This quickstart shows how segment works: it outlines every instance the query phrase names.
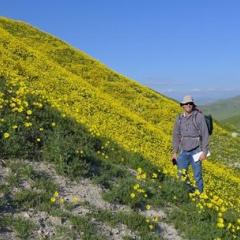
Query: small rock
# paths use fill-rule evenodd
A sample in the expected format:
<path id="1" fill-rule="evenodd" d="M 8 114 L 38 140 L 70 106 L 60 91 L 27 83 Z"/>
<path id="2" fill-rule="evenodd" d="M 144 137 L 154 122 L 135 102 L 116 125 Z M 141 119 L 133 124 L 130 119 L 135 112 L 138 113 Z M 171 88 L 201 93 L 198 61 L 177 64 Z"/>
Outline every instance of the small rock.
<path id="1" fill-rule="evenodd" d="M 63 218 L 59 217 L 50 216 L 49 219 L 51 222 L 52 223 L 55 225 L 61 225 L 62 223 L 62 219 Z"/>
<path id="2" fill-rule="evenodd" d="M 29 220 L 30 216 L 27 212 L 24 212 L 23 215 L 24 218 L 28 218 Z"/>

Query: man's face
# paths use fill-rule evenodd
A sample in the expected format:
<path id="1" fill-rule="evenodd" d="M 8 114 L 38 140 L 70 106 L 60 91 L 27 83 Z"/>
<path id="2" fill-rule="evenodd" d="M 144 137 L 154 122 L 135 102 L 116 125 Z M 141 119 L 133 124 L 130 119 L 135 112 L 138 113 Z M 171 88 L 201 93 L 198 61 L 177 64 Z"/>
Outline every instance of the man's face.
<path id="1" fill-rule="evenodd" d="M 186 103 L 182 105 L 183 108 L 185 112 L 190 113 L 192 112 L 193 108 L 193 103 L 191 102 L 187 103 Z"/>

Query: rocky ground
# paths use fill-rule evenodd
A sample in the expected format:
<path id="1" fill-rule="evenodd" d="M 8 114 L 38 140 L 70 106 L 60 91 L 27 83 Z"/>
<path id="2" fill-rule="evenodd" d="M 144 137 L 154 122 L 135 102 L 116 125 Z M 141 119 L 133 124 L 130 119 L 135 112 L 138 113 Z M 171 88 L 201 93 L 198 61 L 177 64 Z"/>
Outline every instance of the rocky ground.
<path id="1" fill-rule="evenodd" d="M 77 182 L 57 174 L 52 164 L 44 162 L 37 162 L 21 161 L 26 165 L 30 165 L 38 173 L 51 178 L 54 183 L 59 186 L 59 190 L 57 194 L 59 199 L 63 199 L 64 203 L 74 203 L 71 208 L 62 208 L 61 210 L 72 216 L 86 216 L 99 210 L 109 210 L 112 212 L 129 212 L 133 211 L 129 207 L 124 205 L 112 204 L 104 200 L 102 196 L 104 190 L 100 187 L 87 178 Z M 22 211 L 16 211 L 10 206 L 6 205 L 0 209 L 1 216 L 10 216 L 17 219 L 24 219 L 32 222 L 35 226 L 31 233 L 30 239 L 82 239 L 81 232 L 74 232 L 75 225 L 66 217 L 60 216 L 53 216 L 47 212 L 30 208 Z M 102 222 L 93 217 L 90 220 L 103 239 L 117 240 L 124 239 L 141 239 L 138 234 L 138 232 L 134 232 L 125 225 L 121 223 L 113 226 L 105 222 Z M 166 215 L 162 210 L 158 209 L 159 210 L 153 210 L 141 211 L 140 213 L 145 216 L 159 216 L 159 222 L 156 230 L 159 234 L 159 239 L 177 240 L 181 240 L 180 236 L 177 232 L 174 226 L 165 222 Z M 17 233 L 12 227 L 0 225 L 0 239 L 20 239 Z M 0 169 L 0 184 L 4 184 L 13 173 L 9 167 L 1 166 Z M 25 180 L 21 182 L 20 189 L 32 189 L 32 180 Z M 11 191 L 13 195 L 20 190 L 18 186 Z M 7 196 L 0 192 L 0 198 L 6 200 Z"/>

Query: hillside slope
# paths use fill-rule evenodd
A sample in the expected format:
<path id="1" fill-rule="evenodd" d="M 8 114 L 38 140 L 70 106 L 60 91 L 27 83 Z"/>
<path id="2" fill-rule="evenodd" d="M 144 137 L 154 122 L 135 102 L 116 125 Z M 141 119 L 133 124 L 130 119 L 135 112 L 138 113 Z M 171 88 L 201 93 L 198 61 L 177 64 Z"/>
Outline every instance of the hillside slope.
<path id="1" fill-rule="evenodd" d="M 18 23 L 3 19 L 1 23 L 1 26 L 14 36 L 17 39 L 32 47 L 40 53 L 44 53 L 44 56 L 51 60 L 52 63 L 59 65 L 64 69 L 73 74 L 75 79 L 81 77 L 81 83 L 83 79 L 102 92 L 107 93 L 111 98 L 112 102 L 117 103 L 131 111 L 131 112 L 145 120 L 155 127 L 154 131 L 166 132 L 169 143 L 173 123 L 176 116 L 180 110 L 176 103 L 149 89 L 140 85 L 134 81 L 129 80 L 107 68 L 102 64 L 96 61 L 82 52 L 77 51 L 61 41 L 47 34 L 39 32 L 38 30 L 30 26 L 20 22 Z M 221 141 L 217 137 L 218 144 L 218 150 L 213 143 L 212 150 L 213 155 L 216 153 L 219 159 L 219 149 L 225 149 L 224 143 L 226 136 L 224 131 L 218 131 L 218 136 L 221 136 Z M 227 159 L 223 153 L 219 160 L 225 163 L 229 163 L 229 161 L 235 161 L 233 156 L 237 154 L 237 149 L 227 153 Z M 238 146 L 239 141 L 235 143 L 231 141 L 231 145 Z M 164 131 L 162 130 L 164 126 Z"/>
<path id="2" fill-rule="evenodd" d="M 205 114 L 210 114 L 217 120 L 227 128 L 231 131 L 239 131 L 240 129 L 240 124 L 239 126 L 240 118 L 240 96 L 239 96 L 228 99 L 219 101 L 218 101 L 214 103 L 200 107 L 207 113 Z"/>
<path id="3" fill-rule="evenodd" d="M 1 60 L 0 77 L 2 82 L 6 82 L 5 92 L 1 97 L 6 107 L 5 116 L 12 116 L 10 120 L 12 125 L 24 111 L 28 111 L 28 102 L 23 106 L 16 99 L 20 98 L 24 103 L 28 97 L 35 99 L 42 99 L 64 119 L 66 117 L 76 122 L 74 126 L 82 125 L 95 138 L 101 138 L 105 139 L 119 149 L 119 156 L 109 149 L 116 149 L 116 147 L 109 147 L 107 155 L 103 153 L 104 164 L 119 163 L 121 158 L 134 169 L 142 162 L 149 162 L 158 167 L 163 174 L 169 176 L 176 176 L 176 170 L 169 161 L 171 154 L 171 133 L 174 120 L 180 109 L 177 103 L 145 87 L 114 72 L 80 51 L 72 48 L 61 41 L 26 24 L 4 18 L 0 18 L 0 36 Z M 212 144 L 212 162 L 205 161 L 205 172 L 206 190 L 213 196 L 223 199 L 220 206 L 235 212 L 239 212 L 240 206 L 237 189 L 240 187 L 239 172 L 226 166 L 227 161 L 238 161 L 239 139 L 232 139 L 226 130 L 216 124 Z M 52 141 L 58 142 L 63 130 L 59 131 L 58 138 L 51 137 L 50 132 L 46 136 L 46 143 L 33 144 L 36 149 L 31 156 L 38 154 L 39 158 L 50 158 L 57 162 L 59 161 L 55 155 L 63 158 L 59 168 L 64 173 L 77 177 L 79 167 L 83 167 L 82 174 L 90 174 L 96 166 L 88 163 L 90 158 L 97 162 L 95 154 L 100 150 L 94 143 L 90 149 L 94 153 L 89 157 L 85 166 L 79 166 L 75 160 L 75 150 L 68 146 L 72 153 L 68 156 L 57 146 L 51 148 Z M 3 142 L 2 146 L 8 154 L 3 153 L 3 157 L 10 157 L 19 153 L 20 145 L 18 151 L 10 149 L 8 143 Z M 81 132 L 81 139 L 69 137 L 68 141 L 74 146 L 83 138 L 87 147 L 89 144 L 85 133 Z M 17 138 L 19 134 L 8 126 L 3 124 L 1 130 L 3 134 L 10 132 L 10 136 Z M 34 121 L 39 124 L 41 119 L 45 122 L 49 113 L 44 114 L 44 118 L 37 115 Z M 14 145 L 14 138 L 9 138 L 10 143 Z M 52 151 L 53 156 L 49 157 L 47 153 Z M 74 135 L 75 129 L 71 129 L 71 135 Z M 5 100 L 6 96 L 16 94 Z M 59 123 L 65 120 L 58 118 Z M 23 157 L 27 153 L 22 150 Z M 25 122 L 25 124 L 35 124 Z M 34 134 L 38 133 L 37 129 Z"/>
<path id="4" fill-rule="evenodd" d="M 240 114 L 234 116 L 233 117 L 227 118 L 221 122 L 223 122 L 223 123 L 232 125 L 234 127 L 239 131 L 240 131 Z"/>
<path id="5" fill-rule="evenodd" d="M 212 114 L 214 118 L 218 120 L 218 121 L 222 121 L 240 114 L 240 96 L 237 96 L 229 99 L 218 101 L 214 103 L 208 105 L 202 106 L 200 107 L 208 114 Z"/>

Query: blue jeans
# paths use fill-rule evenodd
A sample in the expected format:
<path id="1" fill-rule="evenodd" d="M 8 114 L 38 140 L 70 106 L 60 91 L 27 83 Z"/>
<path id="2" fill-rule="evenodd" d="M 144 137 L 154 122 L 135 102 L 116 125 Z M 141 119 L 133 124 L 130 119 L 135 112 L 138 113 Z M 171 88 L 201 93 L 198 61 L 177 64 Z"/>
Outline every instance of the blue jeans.
<path id="1" fill-rule="evenodd" d="M 189 180 L 187 176 L 187 173 L 189 165 L 191 164 L 192 166 L 193 171 L 194 175 L 195 183 L 197 187 L 200 192 L 203 192 L 203 186 L 202 167 L 202 161 L 200 160 L 196 162 L 194 160 L 192 156 L 193 155 L 201 151 L 200 148 L 198 148 L 191 151 L 188 151 L 182 150 L 177 160 L 178 171 L 178 175 L 180 179 L 182 176 L 186 176 L 187 177 L 186 182 Z M 185 172 L 185 173 L 182 172 L 186 171 Z"/>

